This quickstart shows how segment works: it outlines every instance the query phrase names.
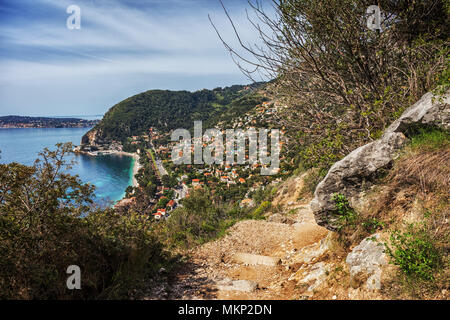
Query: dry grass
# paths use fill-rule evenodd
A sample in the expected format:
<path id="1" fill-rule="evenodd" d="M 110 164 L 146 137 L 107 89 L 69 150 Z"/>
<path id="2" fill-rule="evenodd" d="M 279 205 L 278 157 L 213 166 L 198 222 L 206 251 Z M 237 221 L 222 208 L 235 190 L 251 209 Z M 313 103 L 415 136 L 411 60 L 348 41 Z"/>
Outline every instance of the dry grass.
<path id="1" fill-rule="evenodd" d="M 393 168 L 385 179 L 385 184 L 377 190 L 377 198 L 371 205 L 371 209 L 368 213 L 368 217 L 377 217 L 388 224 L 392 218 L 397 219 L 386 213 L 396 210 L 406 211 L 410 210 L 415 201 L 426 202 L 434 202 L 436 206 L 440 203 L 448 203 L 450 192 L 450 146 L 439 150 L 415 151 L 409 150 L 396 162 Z"/>
<path id="2" fill-rule="evenodd" d="M 385 231 L 396 230 L 405 231 L 408 225 L 415 225 L 417 229 L 429 235 L 430 239 L 442 255 L 442 265 L 437 272 L 433 281 L 420 281 L 404 275 L 397 268 L 386 285 L 385 295 L 390 298 L 399 299 L 447 299 L 448 282 L 450 271 L 448 253 L 450 249 L 450 244 L 449 240 L 450 232 L 448 221 L 450 190 L 450 147 L 448 143 L 438 148 L 417 147 L 406 149 L 401 158 L 397 160 L 393 168 L 385 179 L 385 184 L 378 189 L 376 201 L 372 203 L 371 208 L 365 215 L 369 217 L 375 217 L 385 223 Z"/>
<path id="3" fill-rule="evenodd" d="M 405 232 L 410 224 L 419 233 L 410 235 L 414 237 L 421 232 L 427 234 L 430 241 L 440 254 L 442 262 L 438 268 L 433 271 L 435 277 L 430 281 L 423 281 L 406 275 L 396 266 L 390 266 L 389 275 L 386 280 L 382 294 L 383 298 L 388 299 L 447 299 L 449 288 L 448 280 L 450 275 L 449 259 L 448 254 L 450 250 L 450 228 L 448 222 L 448 214 L 450 210 L 450 144 L 442 140 L 434 147 L 430 147 L 431 143 L 424 143 L 413 145 L 403 150 L 403 154 L 397 159 L 393 167 L 374 189 L 365 196 L 355 221 L 341 230 L 335 242 L 336 246 L 333 250 L 347 251 L 367 236 L 376 232 L 381 232 L 384 236 L 384 240 L 389 244 L 389 235 L 395 230 Z"/>
<path id="4" fill-rule="evenodd" d="M 304 182 L 300 192 L 300 197 L 307 198 L 312 198 L 314 194 L 315 190 L 317 186 L 324 177 L 325 177 L 326 173 L 327 172 L 322 169 L 314 168 L 313 169 L 309 169 L 303 176 L 303 182 Z"/>
<path id="5" fill-rule="evenodd" d="M 415 186 L 423 193 L 435 192 L 441 190 L 449 190 L 450 182 L 450 148 L 447 147 L 443 149 L 427 151 L 427 152 L 417 154 L 413 154 L 409 157 L 405 157 L 397 163 L 397 164 L 388 176 L 388 180 L 394 187 Z"/>

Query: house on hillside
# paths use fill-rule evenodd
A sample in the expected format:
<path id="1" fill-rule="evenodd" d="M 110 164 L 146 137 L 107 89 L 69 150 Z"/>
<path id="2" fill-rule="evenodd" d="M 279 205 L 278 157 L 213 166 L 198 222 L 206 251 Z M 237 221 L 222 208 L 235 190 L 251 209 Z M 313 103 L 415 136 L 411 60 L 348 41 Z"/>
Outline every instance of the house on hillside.
<path id="1" fill-rule="evenodd" d="M 156 215 L 160 215 L 160 218 L 162 218 L 166 216 L 166 209 L 158 209 Z"/>
<path id="2" fill-rule="evenodd" d="M 154 213 L 154 216 L 155 220 L 160 220 L 162 216 L 160 212 L 156 212 L 158 213 Z"/>
<path id="3" fill-rule="evenodd" d="M 169 212 L 175 209 L 177 205 L 175 201 L 174 200 L 170 200 L 167 205 L 167 208 L 168 212 Z"/>

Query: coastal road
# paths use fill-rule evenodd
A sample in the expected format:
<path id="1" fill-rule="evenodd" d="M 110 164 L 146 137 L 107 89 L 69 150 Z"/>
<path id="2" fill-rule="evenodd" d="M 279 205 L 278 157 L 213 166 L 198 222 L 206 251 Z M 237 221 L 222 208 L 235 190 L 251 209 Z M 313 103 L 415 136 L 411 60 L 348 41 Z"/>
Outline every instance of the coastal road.
<path id="1" fill-rule="evenodd" d="M 158 172 L 159 170 L 161 176 L 168 175 L 168 173 L 164 167 L 161 160 L 160 159 L 156 159 L 155 162 L 158 169 Z"/>
<path id="2" fill-rule="evenodd" d="M 168 173 L 164 167 L 161 160 L 157 158 L 156 157 L 156 152 L 153 146 L 154 145 L 150 145 L 152 146 L 153 154 L 149 149 L 148 153 L 150 157 L 153 161 L 154 165 L 157 169 L 160 178 L 165 175 L 168 175 Z"/>

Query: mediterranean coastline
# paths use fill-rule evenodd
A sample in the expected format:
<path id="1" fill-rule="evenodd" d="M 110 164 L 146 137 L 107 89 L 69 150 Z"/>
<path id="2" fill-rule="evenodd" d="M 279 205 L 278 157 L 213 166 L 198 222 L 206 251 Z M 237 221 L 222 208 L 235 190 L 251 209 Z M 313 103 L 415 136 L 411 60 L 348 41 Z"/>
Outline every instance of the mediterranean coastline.
<path id="1" fill-rule="evenodd" d="M 137 180 L 135 176 L 139 171 L 142 167 L 139 161 L 140 157 L 137 153 L 133 153 L 121 151 L 114 150 L 92 151 L 82 151 L 75 147 L 74 149 L 74 153 L 89 155 L 89 156 L 110 155 L 125 156 L 133 158 L 130 170 L 131 173 L 129 185 L 136 188 L 140 186 L 139 185 Z"/>
<path id="2" fill-rule="evenodd" d="M 138 155 L 130 153 L 120 153 L 95 157 L 88 154 L 79 154 L 75 153 L 68 156 L 68 160 L 74 159 L 75 163 L 72 169 L 66 171 L 73 175 L 78 175 L 82 183 L 88 183 L 96 187 L 95 196 L 95 202 L 99 204 L 109 206 L 111 202 L 114 203 L 121 200 L 125 195 L 125 191 L 128 186 L 136 186 L 137 182 L 134 176 L 140 168 Z M 0 163 L 18 163 L 29 166 L 33 165 L 35 159 L 39 157 L 38 153 L 47 148 L 54 151 L 56 143 L 64 143 L 69 142 L 75 145 L 79 144 L 82 137 L 90 128 L 3 128 L 0 131 Z"/>

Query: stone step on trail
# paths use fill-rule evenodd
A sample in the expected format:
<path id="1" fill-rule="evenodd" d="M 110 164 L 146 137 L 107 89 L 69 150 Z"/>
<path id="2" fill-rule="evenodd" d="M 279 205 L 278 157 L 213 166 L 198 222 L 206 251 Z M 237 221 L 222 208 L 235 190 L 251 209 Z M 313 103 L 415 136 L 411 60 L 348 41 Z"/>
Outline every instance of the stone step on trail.
<path id="1" fill-rule="evenodd" d="M 247 292 L 251 292 L 255 291 L 258 287 L 258 285 L 256 282 L 248 280 L 236 280 L 232 281 L 230 280 L 228 281 L 224 281 L 217 283 L 217 289 L 223 291 L 236 291 Z"/>
<path id="2" fill-rule="evenodd" d="M 244 264 L 249 265 L 259 265 L 272 266 L 276 266 L 281 263 L 281 259 L 279 258 L 267 256 L 253 254 L 245 253 L 237 253 L 232 257 L 235 262 Z"/>

